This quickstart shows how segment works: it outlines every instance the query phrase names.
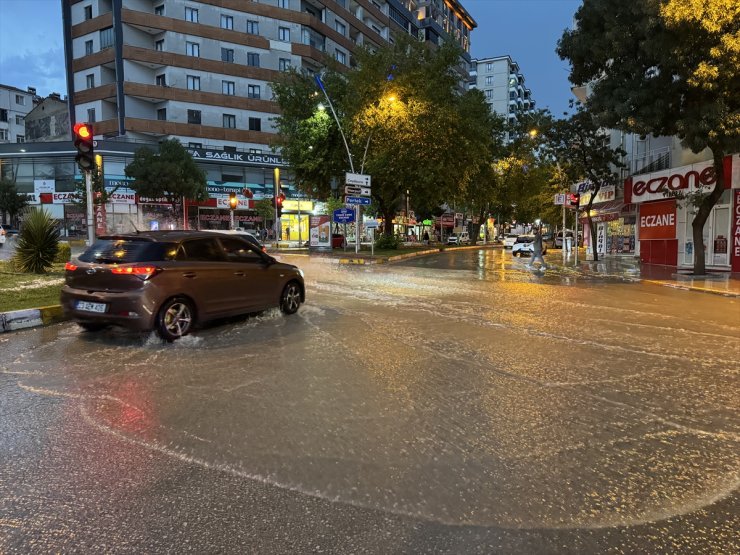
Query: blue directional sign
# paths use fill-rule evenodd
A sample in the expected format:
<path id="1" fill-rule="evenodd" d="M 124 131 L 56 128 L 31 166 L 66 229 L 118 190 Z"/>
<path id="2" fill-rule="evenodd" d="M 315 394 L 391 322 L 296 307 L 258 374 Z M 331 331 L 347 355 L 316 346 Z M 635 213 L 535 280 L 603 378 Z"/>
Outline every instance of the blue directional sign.
<path id="1" fill-rule="evenodd" d="M 365 197 L 345 196 L 345 204 L 356 205 L 370 205 L 371 201 L 370 197 Z"/>
<path id="2" fill-rule="evenodd" d="M 334 211 L 333 216 L 334 221 L 338 223 L 351 223 L 355 221 L 355 210 L 347 208 L 342 208 Z"/>

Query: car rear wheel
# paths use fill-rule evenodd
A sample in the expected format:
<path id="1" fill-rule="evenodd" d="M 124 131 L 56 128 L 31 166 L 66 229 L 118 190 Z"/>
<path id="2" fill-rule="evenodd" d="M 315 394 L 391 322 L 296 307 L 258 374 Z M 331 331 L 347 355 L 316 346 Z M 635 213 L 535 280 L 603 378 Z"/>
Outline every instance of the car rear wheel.
<path id="1" fill-rule="evenodd" d="M 288 314 L 294 314 L 299 308 L 301 301 L 300 285 L 294 281 L 288 283 L 285 287 L 281 295 L 280 308 L 283 313 Z"/>
<path id="2" fill-rule="evenodd" d="M 181 298 L 173 298 L 164 303 L 159 312 L 157 318 L 157 333 L 165 340 L 171 342 L 188 334 L 192 329 L 194 322 L 194 311 L 192 305 L 188 300 Z"/>

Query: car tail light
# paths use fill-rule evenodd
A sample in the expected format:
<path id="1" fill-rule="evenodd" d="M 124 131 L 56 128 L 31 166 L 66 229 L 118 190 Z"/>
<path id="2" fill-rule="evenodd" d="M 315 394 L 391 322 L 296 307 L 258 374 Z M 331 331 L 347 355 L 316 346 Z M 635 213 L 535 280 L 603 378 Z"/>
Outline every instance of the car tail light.
<path id="1" fill-rule="evenodd" d="M 74 271 L 79 267 L 75 265 L 68 261 L 67 261 L 65 265 L 65 271 Z"/>
<path id="2" fill-rule="evenodd" d="M 115 275 L 133 275 L 143 280 L 147 280 L 160 271 L 162 270 L 155 266 L 118 266 L 111 269 L 111 273 Z"/>

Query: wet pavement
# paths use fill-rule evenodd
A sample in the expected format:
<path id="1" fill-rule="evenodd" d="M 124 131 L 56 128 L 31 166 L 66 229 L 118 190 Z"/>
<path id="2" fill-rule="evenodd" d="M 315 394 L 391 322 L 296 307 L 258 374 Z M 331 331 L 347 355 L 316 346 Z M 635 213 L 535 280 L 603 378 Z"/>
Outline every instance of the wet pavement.
<path id="1" fill-rule="evenodd" d="M 392 265 L 345 267 L 289 256 L 306 271 L 308 301 L 294 317 L 273 313 L 209 327 L 174 344 L 115 330 L 90 335 L 70 323 L 5 334 L 0 341 L 0 553 L 69 552 L 399 553 L 668 552 L 725 553 L 738 552 L 740 460 L 739 374 L 740 346 L 740 300 L 591 275 L 528 271 L 526 263 L 501 250 L 466 250 L 410 260 Z"/>

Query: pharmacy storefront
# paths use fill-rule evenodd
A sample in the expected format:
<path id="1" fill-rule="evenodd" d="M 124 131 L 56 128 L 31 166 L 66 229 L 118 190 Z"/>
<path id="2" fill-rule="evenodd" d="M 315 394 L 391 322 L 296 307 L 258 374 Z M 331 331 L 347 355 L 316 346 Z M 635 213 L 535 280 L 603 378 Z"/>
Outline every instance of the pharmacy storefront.
<path id="1" fill-rule="evenodd" d="M 622 198 L 617 198 L 616 185 L 602 186 L 592 204 L 591 220 L 596 229 L 596 250 L 600 256 L 607 255 L 634 255 L 636 246 L 636 207 L 632 204 L 625 204 Z M 584 228 L 584 240 L 589 254 L 592 250 L 588 219 L 584 210 L 587 206 L 593 193 L 589 189 L 589 182 L 578 184 L 577 191 L 580 195 L 579 206 L 579 211 L 583 211 L 579 219 Z"/>
<path id="2" fill-rule="evenodd" d="M 671 195 L 695 192 L 701 188 L 708 192 L 712 190 L 716 182 L 713 162 L 707 161 L 699 163 L 628 178 L 625 183 L 625 201 L 637 204 L 637 252 L 642 262 L 687 268 L 693 267 L 695 251 L 691 224 L 698 209 L 685 201 Z M 740 224 L 735 215 L 740 185 L 740 157 L 735 155 L 726 157 L 724 162 L 725 188 L 721 197 L 712 209 L 703 230 L 706 268 L 729 270 L 740 264 L 740 246 L 735 253 L 735 235 Z"/>

